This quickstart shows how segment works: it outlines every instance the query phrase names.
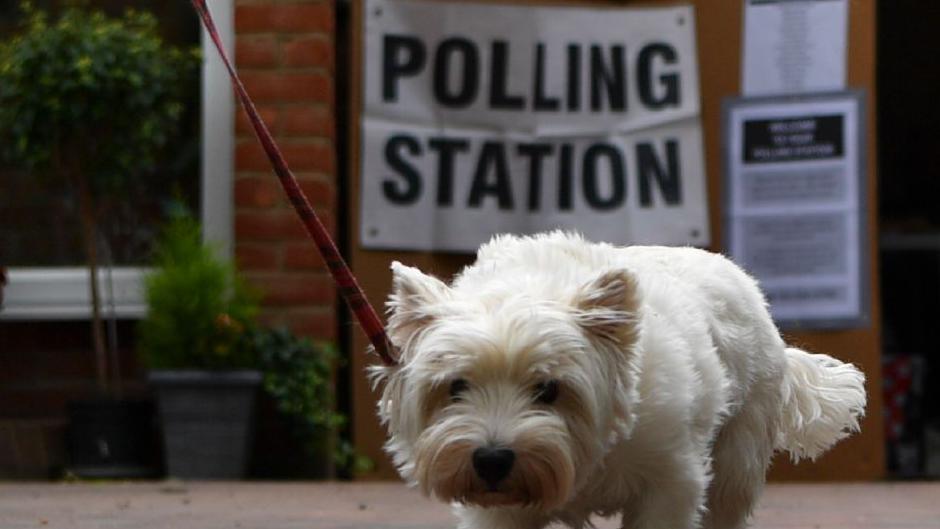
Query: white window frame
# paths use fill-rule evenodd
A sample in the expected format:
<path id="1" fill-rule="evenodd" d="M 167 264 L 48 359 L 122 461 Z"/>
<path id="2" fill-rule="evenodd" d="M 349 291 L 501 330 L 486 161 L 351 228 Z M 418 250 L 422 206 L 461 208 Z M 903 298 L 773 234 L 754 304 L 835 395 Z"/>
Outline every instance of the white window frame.
<path id="1" fill-rule="evenodd" d="M 211 241 L 226 256 L 232 256 L 233 238 L 234 122 L 234 96 L 226 70 L 206 32 L 202 29 L 201 43 L 203 51 L 202 77 L 201 213 L 204 239 Z M 8 285 L 4 288 L 0 320 L 83 320 L 91 317 L 89 278 L 87 267 L 15 267 L 8 269 Z M 146 312 L 141 282 L 148 269 L 144 267 L 115 267 L 109 271 L 103 268 L 99 270 L 99 284 L 102 313 L 120 318 L 141 318 Z M 231 58 L 234 40 L 234 0 L 214 0 L 211 4 L 213 16 L 227 53 Z"/>

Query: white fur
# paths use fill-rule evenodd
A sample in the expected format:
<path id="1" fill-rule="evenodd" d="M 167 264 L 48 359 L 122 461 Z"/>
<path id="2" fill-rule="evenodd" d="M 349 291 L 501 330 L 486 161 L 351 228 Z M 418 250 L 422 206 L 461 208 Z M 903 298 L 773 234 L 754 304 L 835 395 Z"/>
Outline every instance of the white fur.
<path id="1" fill-rule="evenodd" d="M 621 515 L 625 529 L 742 528 L 764 484 L 765 473 L 775 448 L 789 451 L 793 458 L 814 458 L 857 427 L 865 406 L 864 375 L 852 365 L 786 347 L 770 317 L 756 282 L 724 257 L 692 248 L 620 247 L 589 243 L 575 235 L 557 232 L 530 237 L 499 236 L 479 249 L 477 260 L 448 285 L 413 268 L 393 263 L 394 287 L 389 302 L 389 334 L 402 351 L 401 366 L 375 369 L 376 383 L 385 382 L 378 413 L 390 432 L 387 448 L 403 477 L 426 493 L 454 503 L 461 529 L 541 528 L 553 521 L 584 528 L 592 514 Z M 488 490 L 472 468 L 472 451 L 483 446 L 510 447 L 517 455 L 512 471 L 497 490 Z M 541 404 L 532 396 L 537 383 L 558 379 L 560 389 L 557 402 Z M 448 395 L 451 382 L 459 377 L 467 381 L 467 390 L 456 399 Z"/>

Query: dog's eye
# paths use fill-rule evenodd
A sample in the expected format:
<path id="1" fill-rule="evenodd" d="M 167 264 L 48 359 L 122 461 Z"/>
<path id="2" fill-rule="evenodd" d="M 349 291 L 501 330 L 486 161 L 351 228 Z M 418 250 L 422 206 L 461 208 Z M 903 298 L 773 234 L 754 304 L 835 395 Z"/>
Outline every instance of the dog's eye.
<path id="1" fill-rule="evenodd" d="M 559 392 L 559 383 L 555 380 L 549 380 L 547 381 L 538 383 L 535 387 L 535 397 L 538 402 L 544 404 L 552 404 L 557 399 Z"/>
<path id="2" fill-rule="evenodd" d="M 452 400 L 458 400 L 461 396 L 461 394 L 467 390 L 469 386 L 467 380 L 460 378 L 453 380 L 449 389 L 449 394 Z"/>

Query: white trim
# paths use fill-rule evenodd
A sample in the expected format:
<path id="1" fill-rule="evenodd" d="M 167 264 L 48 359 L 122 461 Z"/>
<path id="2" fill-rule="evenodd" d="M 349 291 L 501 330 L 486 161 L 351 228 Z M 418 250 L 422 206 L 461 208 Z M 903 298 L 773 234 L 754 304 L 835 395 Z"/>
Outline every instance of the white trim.
<path id="1" fill-rule="evenodd" d="M 211 241 L 227 258 L 232 255 L 233 239 L 234 123 L 234 98 L 229 78 L 215 50 L 207 40 L 203 29 L 202 107 L 201 216 L 205 239 Z M 61 268 L 9 268 L 9 284 L 4 288 L 0 320 L 30 320 L 89 319 L 91 311 L 87 269 L 80 267 Z M 141 318 L 146 312 L 142 289 L 142 279 L 147 269 L 131 267 L 119 267 L 112 270 L 115 315 L 120 318 Z M 213 18 L 230 56 L 234 40 L 234 0 L 211 0 Z M 103 314 L 110 315 L 111 307 L 107 278 L 108 270 L 103 266 L 99 273 Z"/>
<path id="2" fill-rule="evenodd" d="M 8 271 L 8 284 L 4 290 L 3 308 L 0 312 L 0 319 L 8 320 L 77 319 L 88 319 L 91 313 L 88 270 L 82 267 L 62 268 L 13 268 Z M 141 287 L 145 269 L 125 267 L 112 269 L 111 274 L 113 285 L 115 315 L 122 318 L 141 318 L 146 312 Z M 109 293 L 108 270 L 100 269 L 98 274 L 100 288 L 103 293 Z M 109 296 L 102 296 L 102 315 L 111 315 L 111 306 Z"/>
<path id="3" fill-rule="evenodd" d="M 202 172 L 201 214 L 204 240 L 209 241 L 227 258 L 233 255 L 233 228 L 234 122 L 235 102 L 231 82 L 223 63 L 203 27 L 201 40 L 203 53 L 202 113 Z M 216 0 L 212 2 L 212 15 L 227 54 L 233 58 L 234 26 L 234 0 Z"/>

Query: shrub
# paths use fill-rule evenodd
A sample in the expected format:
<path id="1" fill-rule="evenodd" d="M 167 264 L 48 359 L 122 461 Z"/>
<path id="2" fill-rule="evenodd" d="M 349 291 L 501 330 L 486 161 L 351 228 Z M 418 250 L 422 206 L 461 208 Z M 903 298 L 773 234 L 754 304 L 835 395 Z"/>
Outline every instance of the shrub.
<path id="1" fill-rule="evenodd" d="M 30 168 L 68 169 L 81 174 L 95 192 L 112 190 L 141 169 L 153 166 L 158 150 L 175 130 L 183 108 L 182 88 L 193 76 L 200 52 L 165 46 L 157 31 L 157 21 L 150 13 L 128 10 L 123 18 L 111 18 L 100 12 L 67 8 L 56 21 L 50 21 L 45 13 L 24 2 L 23 9 L 26 21 L 21 32 L 0 45 L 0 138 L 0 149 L 6 157 Z"/>
<path id="2" fill-rule="evenodd" d="M 287 329 L 268 329 L 261 328 L 250 331 L 247 335 L 251 348 L 258 355 L 259 367 L 263 373 L 263 384 L 265 392 L 273 398 L 280 413 L 287 419 L 292 432 L 306 450 L 305 457 L 330 450 L 335 464 L 344 471 L 355 473 L 369 470 L 373 464 L 369 459 L 357 454 L 349 442 L 336 437 L 336 432 L 346 424 L 346 417 L 335 411 L 335 389 L 333 383 L 334 370 L 339 359 L 333 347 L 327 344 L 315 343 L 308 339 L 295 336 Z"/>
<path id="3" fill-rule="evenodd" d="M 264 374 L 264 389 L 276 400 L 279 411 L 295 420 L 294 426 L 306 434 L 316 434 L 325 429 L 333 429 L 343 425 L 343 417 L 334 412 L 333 370 L 337 356 L 332 347 L 324 344 L 315 344 L 309 339 L 297 337 L 285 328 L 270 329 L 255 329 L 248 334 L 250 346 L 259 356 L 259 366 Z"/>
<path id="4" fill-rule="evenodd" d="M 256 368 L 257 360 L 249 342 L 243 337 L 253 326 L 258 309 L 257 296 L 237 274 L 233 264 L 218 257 L 213 249 L 202 242 L 199 224 L 188 215 L 179 215 L 171 221 L 158 241 L 154 256 L 154 271 L 145 278 L 145 296 L 149 314 L 139 323 L 138 348 L 147 365 L 154 369 L 181 368 L 205 369 Z"/>

